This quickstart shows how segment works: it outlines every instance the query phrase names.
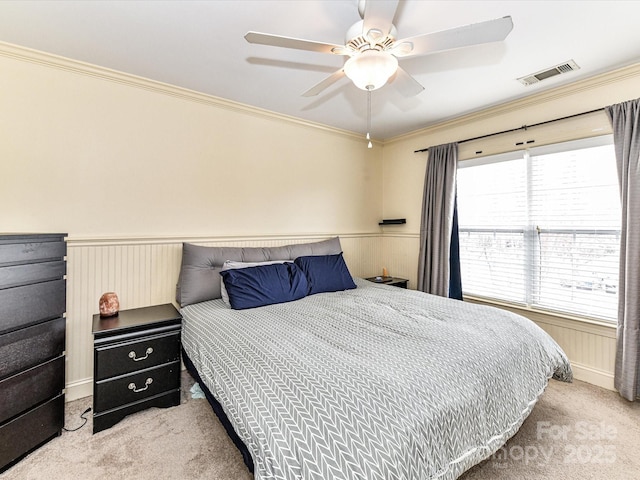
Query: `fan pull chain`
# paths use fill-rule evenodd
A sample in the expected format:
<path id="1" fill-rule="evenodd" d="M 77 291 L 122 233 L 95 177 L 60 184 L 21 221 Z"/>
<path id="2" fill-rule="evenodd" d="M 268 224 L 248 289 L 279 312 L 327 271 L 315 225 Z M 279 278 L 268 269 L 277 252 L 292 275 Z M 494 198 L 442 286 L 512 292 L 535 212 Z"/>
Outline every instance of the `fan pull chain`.
<path id="1" fill-rule="evenodd" d="M 367 89 L 367 130 L 366 139 L 368 140 L 368 144 L 367 146 L 370 150 L 372 147 L 372 143 L 370 138 L 371 122 L 371 89 Z"/>

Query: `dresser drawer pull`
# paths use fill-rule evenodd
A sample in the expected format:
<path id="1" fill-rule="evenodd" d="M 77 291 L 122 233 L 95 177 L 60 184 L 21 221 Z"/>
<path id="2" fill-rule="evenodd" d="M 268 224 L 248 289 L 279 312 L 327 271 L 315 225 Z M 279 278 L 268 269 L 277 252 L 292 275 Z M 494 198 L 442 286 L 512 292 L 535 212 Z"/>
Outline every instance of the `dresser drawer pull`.
<path id="1" fill-rule="evenodd" d="M 129 389 L 136 393 L 144 391 L 148 389 L 149 385 L 153 382 L 153 378 L 147 378 L 145 382 L 145 386 L 146 387 L 137 389 L 135 383 L 131 382 L 128 386 L 128 390 Z"/>
<path id="2" fill-rule="evenodd" d="M 144 357 L 136 358 L 136 354 L 135 351 L 130 351 L 128 355 L 133 361 L 139 361 L 147 359 L 152 352 L 153 354 L 153 349 L 152 347 L 148 347 L 145 352 L 146 354 Z"/>

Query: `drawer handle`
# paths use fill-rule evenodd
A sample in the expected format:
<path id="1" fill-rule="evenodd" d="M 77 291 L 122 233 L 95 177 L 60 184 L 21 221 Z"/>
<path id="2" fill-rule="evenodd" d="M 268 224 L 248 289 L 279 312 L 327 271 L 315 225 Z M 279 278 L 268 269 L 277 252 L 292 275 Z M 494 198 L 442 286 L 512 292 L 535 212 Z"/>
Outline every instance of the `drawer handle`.
<path id="1" fill-rule="evenodd" d="M 136 358 L 136 354 L 135 351 L 130 351 L 128 355 L 133 361 L 139 361 L 147 359 L 152 352 L 153 354 L 153 348 L 149 346 L 146 350 L 146 355 L 143 357 Z"/>
<path id="2" fill-rule="evenodd" d="M 145 386 L 146 387 L 137 389 L 135 383 L 131 382 L 128 386 L 128 390 L 129 389 L 136 393 L 144 391 L 148 389 L 149 385 L 153 382 L 153 378 L 147 378 L 145 382 Z"/>

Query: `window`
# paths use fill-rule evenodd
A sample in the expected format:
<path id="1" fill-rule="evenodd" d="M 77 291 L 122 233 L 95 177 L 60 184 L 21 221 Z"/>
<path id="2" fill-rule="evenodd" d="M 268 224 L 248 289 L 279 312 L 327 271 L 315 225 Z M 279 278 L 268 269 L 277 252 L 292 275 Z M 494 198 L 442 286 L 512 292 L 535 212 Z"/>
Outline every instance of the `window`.
<path id="1" fill-rule="evenodd" d="M 615 156 L 611 135 L 459 162 L 457 186 L 462 283 L 464 294 L 501 300 L 542 309 L 612 320 L 617 317 L 617 291 L 621 211 Z"/>

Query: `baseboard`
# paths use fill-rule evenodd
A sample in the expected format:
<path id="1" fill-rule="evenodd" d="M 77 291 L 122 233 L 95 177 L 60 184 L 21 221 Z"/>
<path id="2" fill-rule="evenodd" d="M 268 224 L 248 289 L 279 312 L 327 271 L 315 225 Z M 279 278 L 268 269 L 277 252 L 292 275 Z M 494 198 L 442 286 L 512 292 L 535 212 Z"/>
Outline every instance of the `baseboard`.
<path id="1" fill-rule="evenodd" d="M 68 402 L 89 396 L 93 395 L 93 378 L 86 378 L 84 379 L 67 384 L 65 390 L 65 401 Z"/>
<path id="2" fill-rule="evenodd" d="M 606 389 L 615 391 L 614 384 L 614 375 L 610 372 L 603 371 L 573 362 L 571 364 L 574 376 L 575 379 L 589 383 Z"/>

